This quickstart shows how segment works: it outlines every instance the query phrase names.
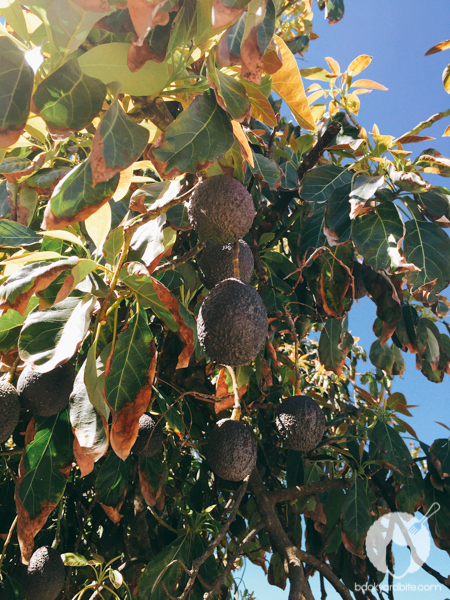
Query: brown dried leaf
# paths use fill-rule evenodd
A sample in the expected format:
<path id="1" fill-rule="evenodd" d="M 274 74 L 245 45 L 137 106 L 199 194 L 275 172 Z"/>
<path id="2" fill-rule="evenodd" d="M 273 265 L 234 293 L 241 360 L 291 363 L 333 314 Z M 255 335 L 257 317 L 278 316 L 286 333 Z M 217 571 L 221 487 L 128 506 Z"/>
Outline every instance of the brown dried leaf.
<path id="1" fill-rule="evenodd" d="M 127 0 L 127 5 L 132 22 L 137 35 L 139 39 L 134 43 L 141 46 L 149 32 L 157 25 L 166 25 L 169 20 L 169 11 L 159 11 L 167 2 L 167 0 Z M 177 10 L 177 6 L 170 9 Z"/>
<path id="2" fill-rule="evenodd" d="M 428 50 L 425 54 L 425 56 L 428 56 L 450 48 L 450 40 L 446 40 L 437 44 Z"/>
<path id="3" fill-rule="evenodd" d="M 350 540 L 347 535 L 344 529 L 342 527 L 341 531 L 341 535 L 344 546 L 348 552 L 355 555 L 364 560 L 366 557 L 364 553 L 364 539 L 361 543 L 357 548 Z"/>
<path id="4" fill-rule="evenodd" d="M 162 481 L 162 474 L 158 472 L 158 479 L 159 485 L 157 490 L 153 490 L 148 480 L 146 473 L 139 467 L 139 478 L 141 490 L 142 494 L 147 505 L 151 507 L 155 506 L 158 500 L 161 496 L 165 487 L 161 485 Z"/>
<path id="5" fill-rule="evenodd" d="M 170 311 L 179 328 L 178 331 L 185 343 L 185 346 L 178 358 L 177 369 L 186 368 L 189 364 L 190 359 L 194 351 L 194 334 L 192 329 L 188 327 L 180 313 L 180 306 L 178 301 L 164 285 L 155 278 L 151 277 L 152 284 L 159 298 L 164 304 L 165 308 Z"/>
<path id="6" fill-rule="evenodd" d="M 250 166 L 254 167 L 254 161 L 253 154 L 246 136 L 240 124 L 237 121 L 233 120 L 231 122 L 233 130 L 234 135 L 238 141 L 240 148 L 242 157 L 250 164 Z"/>
<path id="7" fill-rule="evenodd" d="M 222 3 L 221 0 L 215 0 L 212 7 L 212 11 L 211 20 L 213 29 L 218 29 L 226 27 L 238 18 L 247 7 L 238 7 L 228 6 Z"/>
<path id="8" fill-rule="evenodd" d="M 111 12 L 112 9 L 110 5 L 107 0 L 73 0 L 74 3 L 79 6 L 84 10 L 93 12 L 102 13 Z"/>
<path id="9" fill-rule="evenodd" d="M 129 48 L 127 56 L 127 65 L 131 72 L 137 72 L 142 68 L 147 61 L 152 61 L 158 63 L 163 62 L 166 56 L 166 52 L 157 53 L 146 43 L 140 45 L 136 42 L 133 42 Z"/>
<path id="10" fill-rule="evenodd" d="M 101 502 L 99 503 L 102 507 L 106 514 L 114 524 L 117 524 L 123 517 L 123 516 L 120 512 L 121 507 L 123 503 L 123 497 L 116 506 L 116 507 L 109 506 L 102 503 Z"/>
<path id="11" fill-rule="evenodd" d="M 22 170 L 12 173 L 5 173 L 3 176 L 8 183 L 16 183 L 21 179 L 29 176 L 42 167 L 46 160 L 46 153 L 42 152 L 35 158 L 29 166 Z"/>

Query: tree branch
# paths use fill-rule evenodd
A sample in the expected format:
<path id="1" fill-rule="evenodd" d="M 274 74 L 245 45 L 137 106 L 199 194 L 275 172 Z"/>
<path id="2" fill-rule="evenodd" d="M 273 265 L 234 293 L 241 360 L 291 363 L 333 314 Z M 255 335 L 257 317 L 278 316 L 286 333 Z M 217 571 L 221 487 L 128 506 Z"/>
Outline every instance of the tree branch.
<path id="1" fill-rule="evenodd" d="M 328 480 L 330 479 L 304 486 L 298 486 L 278 491 L 268 492 L 267 493 L 269 500 L 273 507 L 276 503 L 294 500 L 301 497 L 320 494 L 325 491 L 340 489 L 345 489 L 351 486 L 347 480 Z"/>
<path id="2" fill-rule="evenodd" d="M 159 273 L 171 270 L 180 265 L 185 263 L 192 258 L 198 254 L 205 246 L 205 242 L 199 241 L 191 250 L 178 257 L 159 266 L 155 268 L 152 274 L 155 276 Z"/>
<path id="3" fill-rule="evenodd" d="M 332 121 L 323 134 L 318 140 L 314 146 L 302 161 L 297 171 L 299 182 L 300 184 L 307 172 L 307 171 L 314 167 L 324 152 L 326 148 L 338 133 L 340 131 L 341 125 L 338 121 Z"/>
<path id="4" fill-rule="evenodd" d="M 255 528 L 251 530 L 240 544 L 232 556 L 228 559 L 227 564 L 225 568 L 219 576 L 214 580 L 212 584 L 211 591 L 204 595 L 204 600 L 211 600 L 215 595 L 219 593 L 220 587 L 222 583 L 227 576 L 231 571 L 237 558 L 239 557 L 242 551 L 245 546 L 264 526 L 264 521 L 260 521 L 260 522 Z"/>
<path id="5" fill-rule="evenodd" d="M 290 587 L 289 600 L 314 600 L 308 584 L 304 576 L 303 567 L 301 560 L 296 552 L 296 548 L 289 539 L 280 522 L 269 496 L 268 491 L 256 467 L 250 477 L 249 485 L 257 503 L 260 514 L 265 523 L 266 528 L 271 537 L 274 547 L 281 556 L 284 557 L 288 564 Z"/>

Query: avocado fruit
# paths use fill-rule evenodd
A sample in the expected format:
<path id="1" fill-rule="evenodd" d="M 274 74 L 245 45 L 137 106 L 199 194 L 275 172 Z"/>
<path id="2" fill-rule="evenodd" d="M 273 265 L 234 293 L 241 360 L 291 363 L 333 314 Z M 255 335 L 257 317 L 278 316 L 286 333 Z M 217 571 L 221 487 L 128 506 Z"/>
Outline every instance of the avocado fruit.
<path id="1" fill-rule="evenodd" d="M 0 383 L 0 411 L 2 416 L 0 420 L 0 443 L 4 443 L 10 437 L 17 425 L 19 419 L 20 407 L 20 403 L 16 389 L 13 385 L 5 380 L 1 380 Z"/>
<path id="2" fill-rule="evenodd" d="M 201 253 L 197 261 L 200 279 L 204 286 L 210 290 L 216 285 L 225 279 L 234 278 L 233 253 L 233 244 L 215 244 L 206 247 Z M 252 276 L 254 265 L 254 261 L 252 252 L 249 246 L 243 240 L 239 240 L 239 278 L 243 281 L 248 282 Z"/>
<path id="3" fill-rule="evenodd" d="M 322 439 L 326 427 L 324 414 L 315 400 L 307 396 L 291 396 L 283 401 L 278 408 L 275 420 L 275 424 L 279 434 L 282 439 L 285 446 L 292 449 L 300 451 L 309 451 L 315 448 Z"/>
<path id="4" fill-rule="evenodd" d="M 200 183 L 191 196 L 188 206 L 188 215 L 190 223 L 202 241 L 218 244 L 225 244 L 232 243 L 240 239 L 250 230 L 256 213 L 251 195 L 240 182 L 226 175 L 217 175 L 209 178 Z"/>
<path id="5" fill-rule="evenodd" d="M 245 365 L 254 360 L 266 342 L 268 323 L 267 312 L 263 302 L 257 291 L 250 284 L 234 278 L 229 278 L 216 285 L 210 292 L 201 306 L 197 322 L 197 333 L 199 341 L 204 351 L 214 361 L 224 365 L 235 366 Z"/>
<path id="6" fill-rule="evenodd" d="M 207 445 L 207 454 L 210 465 L 214 473 L 223 479 L 230 481 L 241 481 L 250 474 L 255 466 L 257 457 L 256 445 L 251 431 L 242 423 L 236 420 L 226 418 L 217 422 L 209 435 Z"/>
<path id="7" fill-rule="evenodd" d="M 39 373 L 33 370 L 27 365 L 20 375 L 17 384 L 17 390 L 22 405 L 27 409 L 35 416 L 42 416 L 46 417 L 51 416 L 60 412 L 68 405 L 75 378 L 75 369 L 71 362 L 67 362 L 62 365 L 46 373 Z"/>
<path id="8" fill-rule="evenodd" d="M 156 420 L 146 412 L 139 418 L 139 429 L 137 438 L 132 448 L 132 452 L 142 457 L 150 457 L 156 454 L 160 449 L 164 440 L 164 434 L 160 423 L 156 424 Z"/>
<path id="9" fill-rule="evenodd" d="M 55 600 L 62 590 L 64 585 L 65 577 L 65 567 L 60 555 L 56 550 L 49 546 L 42 546 L 33 553 L 28 566 L 25 584 L 25 594 L 27 600 Z"/>

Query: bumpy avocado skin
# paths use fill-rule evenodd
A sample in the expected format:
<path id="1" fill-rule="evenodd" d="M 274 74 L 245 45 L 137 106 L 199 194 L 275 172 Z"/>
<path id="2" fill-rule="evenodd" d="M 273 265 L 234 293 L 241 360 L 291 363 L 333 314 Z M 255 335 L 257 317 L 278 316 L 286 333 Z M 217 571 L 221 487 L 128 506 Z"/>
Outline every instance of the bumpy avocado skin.
<path id="1" fill-rule="evenodd" d="M 355 299 L 358 300 L 368 295 L 368 292 L 363 282 L 363 272 L 369 268 L 355 260 L 354 262 L 353 271 L 354 282 L 355 292 Z"/>
<path id="2" fill-rule="evenodd" d="M 55 600 L 63 588 L 65 579 L 65 568 L 60 555 L 57 551 L 49 546 L 43 546 L 35 551 L 30 560 L 27 570 L 27 575 L 25 585 L 26 600 Z"/>
<path id="3" fill-rule="evenodd" d="M 207 247 L 202 251 L 198 260 L 198 266 L 200 279 L 206 288 L 211 290 L 216 285 L 225 279 L 234 277 L 233 256 L 233 244 L 215 244 Z M 239 266 L 240 280 L 248 282 L 252 276 L 254 265 L 254 261 L 252 252 L 249 246 L 243 240 L 239 240 Z"/>
<path id="4" fill-rule="evenodd" d="M 301 451 L 309 451 L 315 448 L 321 440 L 325 431 L 325 418 L 323 413 L 316 401 L 307 396 L 291 396 L 283 401 L 277 411 L 275 422 L 277 430 L 285 445 L 289 448 Z"/>
<path id="5" fill-rule="evenodd" d="M 255 210 L 251 195 L 239 181 L 225 175 L 217 175 L 203 181 L 193 193 L 188 206 L 188 216 L 192 226 L 202 241 L 220 244 L 225 244 L 234 242 L 241 238 L 249 231 L 255 216 Z"/>
<path id="6" fill-rule="evenodd" d="M 198 316 L 197 327 L 197 335 L 202 347 L 212 360 L 221 364 L 233 366 L 245 365 L 253 361 L 266 342 L 268 322 L 267 311 L 257 291 L 249 284 L 230 277 L 216 285 L 203 302 Z"/>
<path id="7" fill-rule="evenodd" d="M 13 432 L 18 423 L 20 410 L 20 404 L 17 392 L 13 385 L 5 381 L 0 381 L 0 412 L 1 416 L 0 421 L 0 443 L 5 442 Z"/>
<path id="8" fill-rule="evenodd" d="M 75 376 L 75 369 L 71 363 L 66 363 L 47 373 L 39 373 L 33 370 L 28 366 L 23 370 L 18 380 L 17 389 L 21 403 L 27 409 L 35 416 L 51 416 L 60 412 L 68 405 L 74 382 Z"/>
<path id="9" fill-rule="evenodd" d="M 156 420 L 148 414 L 144 413 L 139 420 L 139 429 L 138 436 L 135 443 L 132 448 L 132 452 L 143 457 L 150 457 L 154 455 L 159 451 L 164 440 L 164 435 L 160 422 L 155 429 Z"/>
<path id="10" fill-rule="evenodd" d="M 207 449 L 209 462 L 214 473 L 218 476 L 229 481 L 242 481 L 245 477 L 251 473 L 256 463 L 257 456 L 256 445 L 250 430 L 242 423 L 238 421 L 230 419 L 223 419 L 218 421 L 209 435 Z"/>

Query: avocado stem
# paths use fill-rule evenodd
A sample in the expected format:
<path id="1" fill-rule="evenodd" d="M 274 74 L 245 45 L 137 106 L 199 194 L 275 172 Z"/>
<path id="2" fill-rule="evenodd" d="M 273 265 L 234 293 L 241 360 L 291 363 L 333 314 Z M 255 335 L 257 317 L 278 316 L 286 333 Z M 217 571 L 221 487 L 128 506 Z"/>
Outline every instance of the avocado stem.
<path id="1" fill-rule="evenodd" d="M 240 279 L 239 258 L 239 240 L 238 240 L 233 243 L 233 259 L 232 257 L 233 264 L 234 278 L 235 278 L 239 280 Z"/>
<path id="2" fill-rule="evenodd" d="M 230 366 L 226 365 L 226 369 L 227 369 L 231 377 L 233 386 L 234 398 L 234 402 L 233 411 L 231 417 L 232 420 L 240 420 L 241 412 L 240 400 L 239 393 L 238 385 L 234 369 Z"/>

